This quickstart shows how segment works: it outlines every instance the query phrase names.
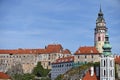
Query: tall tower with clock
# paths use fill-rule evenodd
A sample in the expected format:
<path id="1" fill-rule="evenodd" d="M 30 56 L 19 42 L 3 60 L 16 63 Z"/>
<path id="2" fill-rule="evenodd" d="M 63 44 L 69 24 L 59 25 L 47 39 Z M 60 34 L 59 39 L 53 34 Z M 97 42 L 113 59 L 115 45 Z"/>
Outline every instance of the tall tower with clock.
<path id="1" fill-rule="evenodd" d="M 107 31 L 106 23 L 104 17 L 102 16 L 105 14 L 103 14 L 100 6 L 100 11 L 99 11 L 97 20 L 96 21 L 96 26 L 94 36 L 94 45 L 100 53 L 103 53 L 103 49 L 102 48 L 104 44 L 105 40 L 105 35 Z"/>

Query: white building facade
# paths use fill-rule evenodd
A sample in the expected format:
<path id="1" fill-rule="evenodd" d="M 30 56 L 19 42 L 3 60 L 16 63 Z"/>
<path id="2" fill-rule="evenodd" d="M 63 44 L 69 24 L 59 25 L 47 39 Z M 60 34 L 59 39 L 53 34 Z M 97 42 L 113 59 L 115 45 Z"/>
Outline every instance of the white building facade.
<path id="1" fill-rule="evenodd" d="M 107 33 L 106 32 L 105 39 L 105 40 L 103 48 L 103 54 L 101 55 L 100 66 L 100 80 L 115 80 L 115 71 L 114 67 L 115 67 L 114 57 L 111 52 L 111 48 L 112 48 L 109 42 L 109 38 Z"/>
<path id="2" fill-rule="evenodd" d="M 70 56 L 68 57 L 60 58 L 55 61 L 57 62 L 52 63 L 51 77 L 52 80 L 54 80 L 58 75 L 63 74 L 73 67 L 74 63 L 74 56 Z"/>

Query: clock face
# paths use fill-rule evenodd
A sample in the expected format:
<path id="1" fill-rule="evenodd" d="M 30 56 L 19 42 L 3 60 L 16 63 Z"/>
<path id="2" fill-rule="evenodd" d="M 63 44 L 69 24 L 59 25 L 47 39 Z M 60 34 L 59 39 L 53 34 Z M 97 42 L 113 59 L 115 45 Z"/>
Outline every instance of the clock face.
<path id="1" fill-rule="evenodd" d="M 103 26 L 105 26 L 105 23 L 103 23 Z"/>
<path id="2" fill-rule="evenodd" d="M 100 23 L 98 23 L 97 26 L 100 26 Z"/>

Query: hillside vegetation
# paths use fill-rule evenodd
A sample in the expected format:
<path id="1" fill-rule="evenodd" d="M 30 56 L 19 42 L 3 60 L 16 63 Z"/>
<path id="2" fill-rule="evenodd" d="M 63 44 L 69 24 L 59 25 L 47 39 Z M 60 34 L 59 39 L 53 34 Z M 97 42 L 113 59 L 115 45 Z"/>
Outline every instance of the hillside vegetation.
<path id="1" fill-rule="evenodd" d="M 80 80 L 80 78 L 82 78 L 91 66 L 94 66 L 95 67 L 100 65 L 100 63 L 98 62 L 94 63 L 90 63 L 84 64 L 78 67 L 74 67 L 66 72 L 65 74 L 62 74 L 57 77 L 56 80 L 68 80 L 72 79 L 76 80 Z"/>

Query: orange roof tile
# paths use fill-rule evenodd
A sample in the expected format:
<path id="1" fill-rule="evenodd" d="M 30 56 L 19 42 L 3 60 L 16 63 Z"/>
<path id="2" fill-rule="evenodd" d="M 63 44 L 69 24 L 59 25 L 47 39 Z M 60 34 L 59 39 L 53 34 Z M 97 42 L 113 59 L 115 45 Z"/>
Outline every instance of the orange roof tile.
<path id="1" fill-rule="evenodd" d="M 84 47 L 80 47 L 75 53 L 75 55 L 82 54 L 99 54 L 99 52 L 95 47 L 91 46 L 86 46 Z"/>
<path id="2" fill-rule="evenodd" d="M 61 45 L 59 44 L 51 44 L 46 47 L 44 48 L 46 49 L 22 49 L 22 48 L 10 50 L 6 49 L 2 49 L 0 50 L 0 54 L 46 54 L 47 53 L 48 54 L 53 53 L 57 53 L 70 54 L 70 51 L 68 49 L 64 50 L 63 49 Z"/>
<path id="3" fill-rule="evenodd" d="M 0 79 L 10 79 L 10 76 L 2 72 L 0 72 Z"/>
<path id="4" fill-rule="evenodd" d="M 71 62 L 74 61 L 74 56 L 68 56 L 70 57 L 65 57 L 57 59 L 56 62 L 52 63 L 54 64 L 67 62 Z"/>
<path id="5" fill-rule="evenodd" d="M 95 72 L 93 76 L 92 77 L 89 70 L 85 75 L 82 80 L 101 80 L 96 76 Z"/>

